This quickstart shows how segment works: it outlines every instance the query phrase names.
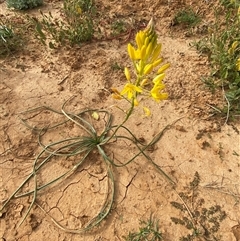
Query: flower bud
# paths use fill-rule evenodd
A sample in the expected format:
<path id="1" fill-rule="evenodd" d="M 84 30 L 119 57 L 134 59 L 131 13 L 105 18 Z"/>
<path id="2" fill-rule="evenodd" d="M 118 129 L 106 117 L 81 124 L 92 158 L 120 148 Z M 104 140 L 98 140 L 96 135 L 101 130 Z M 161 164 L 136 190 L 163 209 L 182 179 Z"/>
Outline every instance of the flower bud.
<path id="1" fill-rule="evenodd" d="M 124 72 L 127 80 L 130 81 L 131 78 L 129 70 L 126 66 L 124 69 Z"/>
<path id="2" fill-rule="evenodd" d="M 136 36 L 135 40 L 139 49 L 141 49 L 144 43 L 144 37 L 145 33 L 143 31 L 139 31 L 136 35 Z"/>
<path id="3" fill-rule="evenodd" d="M 143 79 L 140 84 L 141 87 L 143 87 L 149 84 L 149 80 L 147 79 Z"/>
<path id="4" fill-rule="evenodd" d="M 157 67 L 161 62 L 162 64 L 163 59 L 161 58 L 157 59 L 157 60 L 153 62 L 153 66 L 154 68 Z"/>
<path id="5" fill-rule="evenodd" d="M 157 74 L 159 74 L 163 73 L 166 69 L 170 67 L 170 63 L 166 63 L 168 64 L 165 64 L 161 67 L 158 69 Z"/>
<path id="6" fill-rule="evenodd" d="M 157 44 L 154 50 L 153 51 L 151 61 L 153 62 L 158 59 L 159 56 L 161 51 L 162 45 L 161 44 Z"/>
<path id="7" fill-rule="evenodd" d="M 146 52 L 146 45 L 143 45 L 140 52 L 142 53 L 140 54 L 141 56 L 142 61 L 144 58 L 145 60 Z"/>
<path id="8" fill-rule="evenodd" d="M 128 53 L 131 59 L 134 60 L 136 59 L 135 52 L 135 50 L 133 46 L 129 43 L 128 46 Z"/>
<path id="9" fill-rule="evenodd" d="M 153 65 L 152 64 L 148 64 L 144 67 L 143 74 L 145 75 L 149 74 L 153 69 Z"/>

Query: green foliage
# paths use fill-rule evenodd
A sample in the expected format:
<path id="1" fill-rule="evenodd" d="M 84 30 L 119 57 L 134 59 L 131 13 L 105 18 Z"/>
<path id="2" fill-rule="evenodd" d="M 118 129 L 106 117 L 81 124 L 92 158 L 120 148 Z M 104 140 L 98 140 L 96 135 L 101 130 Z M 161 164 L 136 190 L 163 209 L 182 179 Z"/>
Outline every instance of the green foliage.
<path id="1" fill-rule="evenodd" d="M 10 8 L 19 9 L 17 10 L 22 10 L 31 9 L 39 6 L 43 4 L 43 0 L 7 0 L 6 2 L 8 7 Z"/>
<path id="2" fill-rule="evenodd" d="M 220 2 L 224 7 L 231 8 L 235 8 L 240 6 L 240 1 L 238 0 L 220 0 Z"/>
<path id="3" fill-rule="evenodd" d="M 219 7 L 215 12 L 215 21 L 211 28 L 209 28 L 209 35 L 198 42 L 195 45 L 199 51 L 207 54 L 211 65 L 211 73 L 209 77 L 205 81 L 211 89 L 222 88 L 227 102 L 227 106 L 222 109 L 223 113 L 229 113 L 230 111 L 234 114 L 240 112 L 240 67 L 239 63 L 240 59 L 240 38 L 239 34 L 240 30 L 240 17 L 237 9 L 232 3 L 231 7 L 224 5 L 224 7 Z M 222 19 L 221 16 L 225 16 Z"/>
<path id="4" fill-rule="evenodd" d="M 198 198 L 198 188 L 200 181 L 200 177 L 197 171 L 192 182 L 190 182 L 188 186 L 184 192 L 179 193 L 180 199 L 181 197 L 182 203 L 176 202 L 171 202 L 171 205 L 175 208 L 181 211 L 182 217 L 171 217 L 172 222 L 179 225 L 185 226 L 185 227 L 192 232 L 180 238 L 180 241 L 187 241 L 198 240 L 198 238 L 203 238 L 204 240 L 213 241 L 219 240 L 216 234 L 220 227 L 220 223 L 227 217 L 225 211 L 222 211 L 220 205 L 214 205 L 208 208 L 207 209 L 204 205 L 205 202 L 203 198 Z M 192 207 L 191 209 L 188 207 Z"/>
<path id="5" fill-rule="evenodd" d="M 71 43 L 71 45 L 78 44 L 91 40 L 93 36 L 94 32 L 94 22 L 93 24 L 94 6 L 92 0 L 64 0 L 64 4 L 63 9 L 65 19 L 56 21 L 53 17 L 51 13 L 47 14 L 43 14 L 41 11 L 42 20 L 39 20 L 33 17 L 32 20 L 35 26 L 37 38 L 45 45 L 48 43 L 51 48 L 55 47 L 56 43 L 65 44 Z"/>
<path id="6" fill-rule="evenodd" d="M 200 16 L 194 12 L 191 8 L 187 8 L 189 9 L 185 9 L 178 11 L 173 20 L 173 25 L 182 24 L 186 26 L 193 27 L 197 25 L 201 20 Z"/>
<path id="7" fill-rule="evenodd" d="M 152 216 L 151 215 L 148 221 L 141 221 L 140 223 L 141 227 L 140 227 L 138 232 L 129 232 L 128 236 L 124 237 L 126 236 L 122 237 L 127 241 L 146 241 L 144 240 L 151 241 L 158 241 L 163 240 L 161 232 L 159 231 L 159 227 L 158 220 L 154 220 Z"/>
<path id="8" fill-rule="evenodd" d="M 117 21 L 113 21 L 113 23 L 111 25 L 112 33 L 114 36 L 122 33 L 126 31 L 126 23 L 122 20 L 115 20 Z"/>
<path id="9" fill-rule="evenodd" d="M 0 21 L 0 57 L 3 56 L 4 56 L 18 50 L 22 43 L 22 39 L 20 35 L 15 33 L 14 29 L 8 21 L 7 20 L 5 21 Z"/>
<path id="10" fill-rule="evenodd" d="M 115 71 L 122 70 L 123 70 L 123 67 L 119 64 L 117 62 L 113 62 L 111 65 L 111 69 Z"/>

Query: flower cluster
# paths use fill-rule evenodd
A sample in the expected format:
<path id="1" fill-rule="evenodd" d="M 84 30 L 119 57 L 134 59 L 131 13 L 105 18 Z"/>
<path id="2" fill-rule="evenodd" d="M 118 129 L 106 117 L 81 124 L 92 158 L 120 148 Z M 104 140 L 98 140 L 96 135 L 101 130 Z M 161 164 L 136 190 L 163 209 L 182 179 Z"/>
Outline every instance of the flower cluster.
<path id="1" fill-rule="evenodd" d="M 123 98 L 129 101 L 135 106 L 139 105 L 139 95 L 152 98 L 158 102 L 164 100 L 168 98 L 168 94 L 161 91 L 165 88 L 165 86 L 162 81 L 164 79 L 165 75 L 164 71 L 171 65 L 168 62 L 160 67 L 160 65 L 164 60 L 160 57 L 161 49 L 162 45 L 157 42 L 157 35 L 154 28 L 153 20 L 151 19 L 148 25 L 143 31 L 139 31 L 136 35 L 135 39 L 136 43 L 136 49 L 132 44 L 128 43 L 128 53 L 131 60 L 133 64 L 134 68 L 135 75 L 134 80 L 132 80 L 130 71 L 126 66 L 124 71 L 127 81 L 122 91 L 120 92 L 113 88 L 113 97 L 116 99 L 121 99 Z M 150 113 L 149 108 L 144 107 L 144 111 L 148 116 Z"/>

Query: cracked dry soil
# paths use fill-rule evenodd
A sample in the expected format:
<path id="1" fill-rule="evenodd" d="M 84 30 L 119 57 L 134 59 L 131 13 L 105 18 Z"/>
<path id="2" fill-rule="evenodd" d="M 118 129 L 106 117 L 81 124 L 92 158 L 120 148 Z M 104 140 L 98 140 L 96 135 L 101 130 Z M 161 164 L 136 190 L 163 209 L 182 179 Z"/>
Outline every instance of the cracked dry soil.
<path id="1" fill-rule="evenodd" d="M 98 8 L 108 16 L 108 21 L 120 17 L 128 21 L 147 21 L 154 15 L 159 40 L 163 45 L 162 55 L 172 66 L 167 72 L 165 81 L 170 98 L 160 104 L 149 102 L 152 113 L 151 118 L 144 118 L 141 108 L 137 108 L 127 125 L 137 137 L 149 140 L 167 125 L 180 118 L 178 122 L 166 131 L 158 143 L 148 152 L 152 159 L 169 175 L 177 182 L 176 192 L 184 190 L 197 171 L 200 176 L 199 196 L 203 198 L 206 206 L 219 205 L 227 214 L 217 233 L 222 241 L 240 241 L 239 229 L 240 213 L 239 207 L 240 189 L 240 155 L 239 123 L 224 124 L 224 119 L 213 115 L 211 106 L 222 105 L 221 92 L 213 94 L 204 86 L 201 79 L 209 70 L 207 58 L 194 50 L 189 44 L 202 36 L 197 30 L 189 38 L 187 28 L 175 26 L 171 27 L 171 22 L 177 11 L 185 6 L 190 6 L 203 16 L 205 25 L 211 21 L 213 1 L 184 1 L 132 0 L 114 1 L 102 0 L 96 1 Z M 25 127 L 18 117 L 20 112 L 43 105 L 60 110 L 63 103 L 71 97 L 76 96 L 67 107 L 76 112 L 90 107 L 105 109 L 114 114 L 114 123 L 119 123 L 123 117 L 123 113 L 114 107 L 116 101 L 111 98 L 108 90 L 112 87 L 122 88 L 125 80 L 122 70 L 112 68 L 114 62 L 121 66 L 131 66 L 126 51 L 126 39 L 116 38 L 105 41 L 94 41 L 73 49 L 65 47 L 54 50 L 46 49 L 33 39 L 22 52 L 0 60 L 0 185 L 0 200 L 5 201 L 30 172 L 34 158 L 40 150 L 36 134 Z M 22 225 L 16 228 L 31 201 L 28 197 L 13 200 L 0 217 L 0 237 L 2 241 L 33 241 L 37 240 L 62 241 L 122 240 L 130 232 L 138 230 L 140 220 L 147 220 L 152 213 L 159 221 L 159 225 L 164 241 L 175 241 L 190 232 L 183 226 L 174 224 L 170 217 L 181 217 L 182 213 L 169 203 L 175 201 L 181 202 L 170 184 L 143 156 L 139 156 L 135 161 L 124 167 L 114 169 L 116 184 L 116 190 L 113 209 L 101 226 L 85 234 L 74 234 L 65 232 L 55 225 L 46 213 L 44 213 L 36 204 Z M 52 217 L 67 228 L 76 229 L 85 225 L 101 207 L 106 194 L 107 178 L 106 170 L 99 156 L 94 155 L 70 177 L 38 194 L 37 201 Z M 48 165 L 38 177 L 39 183 L 44 183 L 76 163 L 76 159 L 72 157 Z M 59 138 L 81 135 L 77 127 L 73 124 L 48 133 L 44 142 L 49 143 Z M 133 151 L 133 146 L 121 142 L 118 147 L 113 144 L 109 152 L 118 161 L 127 160 Z M 28 118 L 34 126 L 56 123 L 60 117 L 47 111 Z M 60 12 L 61 1 L 46 1 L 41 11 Z M 13 14 L 3 2 L 0 6 L 1 17 Z M 34 15 L 37 10 L 27 12 Z M 31 189 L 31 183 L 26 189 Z"/>

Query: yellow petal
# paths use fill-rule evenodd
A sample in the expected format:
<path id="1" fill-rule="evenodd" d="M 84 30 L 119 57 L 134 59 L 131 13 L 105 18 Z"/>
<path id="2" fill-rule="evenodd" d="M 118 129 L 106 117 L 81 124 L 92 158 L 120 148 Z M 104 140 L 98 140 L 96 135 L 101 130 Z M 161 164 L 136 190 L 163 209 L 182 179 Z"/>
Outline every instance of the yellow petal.
<path id="1" fill-rule="evenodd" d="M 93 112 L 92 115 L 93 119 L 98 120 L 99 120 L 99 114 L 97 112 Z"/>
<path id="2" fill-rule="evenodd" d="M 124 72 L 127 80 L 130 81 L 131 78 L 129 70 L 126 66 L 124 69 Z"/>
<path id="3" fill-rule="evenodd" d="M 112 97 L 113 98 L 117 100 L 121 100 L 122 99 L 121 95 L 115 94 L 113 92 Z"/>
<path id="4" fill-rule="evenodd" d="M 147 115 L 147 117 L 151 115 L 151 112 L 149 108 L 145 107 L 143 107 L 143 108 L 145 115 L 146 117 Z"/>
<path id="5" fill-rule="evenodd" d="M 156 85 L 162 84 L 161 83 L 161 82 L 164 78 L 165 77 L 165 73 L 163 73 L 158 75 L 153 79 L 153 83 Z"/>
<path id="6" fill-rule="evenodd" d="M 112 88 L 110 89 L 112 93 L 120 95 L 120 93 L 116 88 Z"/>

